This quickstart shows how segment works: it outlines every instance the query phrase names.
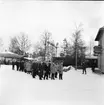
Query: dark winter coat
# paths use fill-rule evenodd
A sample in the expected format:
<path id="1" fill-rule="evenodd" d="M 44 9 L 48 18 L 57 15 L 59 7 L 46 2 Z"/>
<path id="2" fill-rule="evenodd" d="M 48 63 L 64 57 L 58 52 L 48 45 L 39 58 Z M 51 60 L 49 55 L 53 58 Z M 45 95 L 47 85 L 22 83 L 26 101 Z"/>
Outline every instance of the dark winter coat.
<path id="1" fill-rule="evenodd" d="M 85 69 L 86 69 L 86 62 L 83 62 L 82 64 L 82 68 Z"/>

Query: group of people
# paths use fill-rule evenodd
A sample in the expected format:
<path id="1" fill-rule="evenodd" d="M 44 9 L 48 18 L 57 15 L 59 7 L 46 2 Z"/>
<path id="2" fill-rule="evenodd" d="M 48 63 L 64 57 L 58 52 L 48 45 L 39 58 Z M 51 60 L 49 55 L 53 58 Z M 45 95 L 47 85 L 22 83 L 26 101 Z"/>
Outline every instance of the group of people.
<path id="1" fill-rule="evenodd" d="M 16 61 L 12 61 L 12 70 L 16 70 L 15 69 L 18 71 L 25 71 L 24 68 L 24 63 L 25 63 L 22 59 L 21 61 L 17 60 Z"/>
<path id="2" fill-rule="evenodd" d="M 62 80 L 63 78 L 63 63 L 61 62 L 37 62 L 35 61 L 36 62 L 32 61 L 25 60 L 27 61 L 21 60 L 23 61 L 16 61 L 14 62 L 13 60 L 12 64 L 12 68 L 14 71 L 16 65 L 17 71 L 22 71 L 26 73 L 31 74 L 33 78 L 36 78 L 37 75 L 41 81 L 43 79 L 46 80 L 44 79 L 48 80 L 49 78 L 53 80 L 56 80 L 54 79 L 59 78 L 59 80 Z"/>

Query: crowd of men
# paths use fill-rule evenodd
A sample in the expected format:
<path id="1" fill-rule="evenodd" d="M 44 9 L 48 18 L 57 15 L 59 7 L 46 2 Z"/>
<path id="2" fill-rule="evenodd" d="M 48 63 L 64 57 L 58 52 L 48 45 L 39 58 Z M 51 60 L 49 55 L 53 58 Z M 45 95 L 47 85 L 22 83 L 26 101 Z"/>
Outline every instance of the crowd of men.
<path id="1" fill-rule="evenodd" d="M 12 64 L 12 68 L 14 71 L 16 65 L 16 67 L 17 71 L 21 71 L 32 75 L 33 78 L 36 78 L 38 76 L 40 80 L 43 80 L 41 79 L 46 80 L 50 79 L 55 80 L 56 78 L 60 78 L 58 79 L 61 80 L 63 79 L 63 63 L 61 62 L 37 62 L 35 61 L 36 62 L 32 61 L 25 60 L 27 61 L 22 60 L 20 61 L 16 61 L 14 62 L 13 60 Z"/>

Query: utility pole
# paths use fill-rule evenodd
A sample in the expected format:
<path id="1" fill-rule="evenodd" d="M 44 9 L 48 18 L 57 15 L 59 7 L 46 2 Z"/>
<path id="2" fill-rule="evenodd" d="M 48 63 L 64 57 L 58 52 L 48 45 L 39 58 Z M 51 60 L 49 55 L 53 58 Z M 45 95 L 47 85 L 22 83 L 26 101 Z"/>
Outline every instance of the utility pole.
<path id="1" fill-rule="evenodd" d="M 76 56 L 75 65 L 76 65 L 75 69 L 77 70 L 77 45 L 76 48 Z"/>
<path id="2" fill-rule="evenodd" d="M 91 56 L 91 46 L 92 48 L 91 39 L 90 41 L 90 58 Z"/>
<path id="3" fill-rule="evenodd" d="M 47 41 L 47 43 L 56 48 L 56 58 L 57 56 L 57 52 L 58 44 L 57 42 L 55 46 L 52 42 Z"/>
<path id="4" fill-rule="evenodd" d="M 55 48 L 56 46 L 56 58 L 57 56 L 57 52 L 58 44 L 57 42 Z"/>
<path id="5" fill-rule="evenodd" d="M 46 39 L 45 42 L 44 46 L 45 45 L 44 57 L 44 61 L 45 61 L 46 55 Z"/>
<path id="6" fill-rule="evenodd" d="M 77 70 L 77 39 L 76 37 L 76 41 L 75 50 L 75 70 Z"/>

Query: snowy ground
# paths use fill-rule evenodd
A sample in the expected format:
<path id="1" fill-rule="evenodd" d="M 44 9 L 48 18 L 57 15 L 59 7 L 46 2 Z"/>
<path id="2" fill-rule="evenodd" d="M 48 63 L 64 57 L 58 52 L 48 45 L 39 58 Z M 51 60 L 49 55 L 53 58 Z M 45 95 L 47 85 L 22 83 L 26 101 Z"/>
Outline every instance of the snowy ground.
<path id="1" fill-rule="evenodd" d="M 101 75 L 93 74 L 90 69 L 87 69 L 87 75 L 83 75 L 82 72 L 82 70 L 75 71 L 73 68 L 69 71 L 68 72 L 64 72 L 63 76 L 63 80 L 43 80 L 33 79 L 31 75 L 27 74 L 22 72 L 16 71 L 11 70 L 12 67 L 10 66 L 4 66 L 2 65 L 0 69 L 0 105 L 104 105 L 103 96 L 104 98 L 104 75 Z"/>

